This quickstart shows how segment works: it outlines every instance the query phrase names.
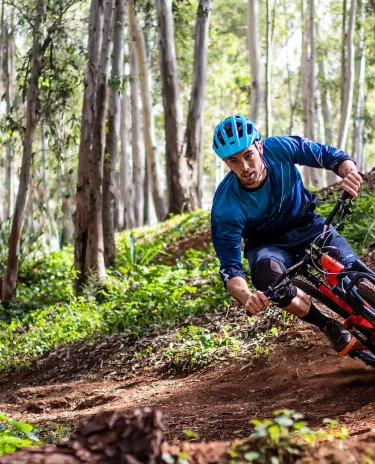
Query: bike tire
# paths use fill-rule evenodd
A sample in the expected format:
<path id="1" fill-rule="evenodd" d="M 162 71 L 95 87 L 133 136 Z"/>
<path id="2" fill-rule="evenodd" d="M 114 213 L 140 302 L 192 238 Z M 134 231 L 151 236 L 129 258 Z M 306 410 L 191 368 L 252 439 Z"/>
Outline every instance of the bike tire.
<path id="1" fill-rule="evenodd" d="M 294 284 L 303 291 L 311 297 L 317 300 L 325 306 L 333 311 L 343 318 L 345 319 L 349 316 L 342 308 L 323 293 L 311 282 L 307 278 L 303 276 L 299 275 L 293 281 Z"/>
<path id="2" fill-rule="evenodd" d="M 366 300 L 369 304 L 375 308 L 375 285 L 371 282 L 367 280 L 360 280 L 356 285 L 359 295 Z"/>
<path id="3" fill-rule="evenodd" d="M 296 286 L 313 298 L 317 300 L 325 306 L 345 319 L 349 316 L 339 305 L 334 303 L 331 299 L 324 294 L 311 282 L 306 277 L 298 275 L 293 281 Z M 367 365 L 375 368 L 375 360 L 374 353 L 370 349 L 368 350 L 349 353 L 350 357 L 359 359 Z M 366 285 L 362 285 L 361 289 L 365 294 L 360 295 L 370 303 L 367 299 L 370 295 L 375 299 L 375 288 L 373 289 Z M 365 344 L 368 343 L 367 334 L 356 329 L 354 335 Z M 366 284 L 368 282 L 362 282 Z"/>

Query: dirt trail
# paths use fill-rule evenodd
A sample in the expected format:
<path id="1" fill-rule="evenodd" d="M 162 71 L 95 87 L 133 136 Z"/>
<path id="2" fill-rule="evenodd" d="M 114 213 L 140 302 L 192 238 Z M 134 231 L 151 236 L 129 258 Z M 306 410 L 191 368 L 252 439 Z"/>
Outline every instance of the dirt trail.
<path id="1" fill-rule="evenodd" d="M 16 376 L 0 386 L 0 409 L 13 417 L 39 424 L 55 422 L 76 424 L 86 417 L 103 409 L 122 411 L 144 405 L 158 407 L 163 411 L 169 438 L 184 439 L 184 429 L 190 429 L 199 434 L 200 440 L 220 440 L 247 437 L 251 430 L 249 418 L 270 416 L 275 409 L 284 408 L 294 409 L 304 414 L 312 426 L 319 427 L 325 417 L 338 418 L 347 426 L 351 435 L 362 436 L 375 426 L 375 370 L 364 366 L 361 362 L 338 356 L 328 345 L 327 339 L 318 332 L 304 326 L 296 331 L 284 333 L 267 359 L 252 362 L 232 363 L 224 367 L 192 374 L 183 378 L 162 378 L 151 374 L 139 376 L 129 380 L 84 377 L 64 383 L 35 382 L 37 375 Z"/>

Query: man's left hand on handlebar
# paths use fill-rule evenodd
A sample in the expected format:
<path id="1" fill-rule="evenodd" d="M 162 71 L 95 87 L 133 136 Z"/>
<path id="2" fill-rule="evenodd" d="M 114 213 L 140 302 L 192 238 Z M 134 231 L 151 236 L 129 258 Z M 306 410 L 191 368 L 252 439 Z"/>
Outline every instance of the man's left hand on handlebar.
<path id="1" fill-rule="evenodd" d="M 250 293 L 244 305 L 244 308 L 248 316 L 253 316 L 257 315 L 260 311 L 267 309 L 269 305 L 269 301 L 267 297 L 265 296 L 263 292 L 259 291 L 255 291 L 255 292 Z"/>
<path id="2" fill-rule="evenodd" d="M 358 193 L 360 188 L 362 184 L 362 176 L 357 169 L 353 161 L 347 160 L 340 165 L 338 174 L 343 178 L 341 188 L 352 196 L 354 197 L 358 197 Z"/>

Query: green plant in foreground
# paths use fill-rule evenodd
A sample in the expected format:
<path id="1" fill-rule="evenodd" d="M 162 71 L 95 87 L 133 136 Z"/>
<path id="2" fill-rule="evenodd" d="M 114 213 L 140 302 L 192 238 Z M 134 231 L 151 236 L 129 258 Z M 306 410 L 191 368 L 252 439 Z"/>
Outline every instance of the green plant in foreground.
<path id="1" fill-rule="evenodd" d="M 243 441 L 239 443 L 235 443 L 228 452 L 230 459 L 230 464 L 243 464 L 247 463 L 262 464 L 288 464 L 294 462 L 296 457 L 302 455 L 306 447 L 320 441 L 339 439 L 346 439 L 349 433 L 345 427 L 339 426 L 338 421 L 328 419 L 324 419 L 324 423 L 328 425 L 328 430 L 323 430 L 313 431 L 307 426 L 307 422 L 303 421 L 303 415 L 287 409 L 274 411 L 275 418 L 271 419 L 252 419 L 250 423 L 254 426 L 255 430 L 248 440 Z"/>
<path id="2" fill-rule="evenodd" d="M 10 454 L 22 448 L 31 446 L 40 445 L 41 443 L 38 436 L 39 434 L 39 429 L 33 427 L 31 424 L 12 420 L 3 413 L 0 413 L 0 455 L 7 453 Z"/>
<path id="3" fill-rule="evenodd" d="M 178 369 L 190 371 L 207 364 L 209 360 L 217 357 L 224 353 L 235 355 L 239 349 L 239 340 L 233 335 L 231 326 L 227 325 L 222 328 L 219 333 L 210 332 L 207 328 L 190 325 L 179 330 L 175 333 L 175 341 L 171 342 L 168 347 L 164 349 L 163 355 L 170 367 Z"/>

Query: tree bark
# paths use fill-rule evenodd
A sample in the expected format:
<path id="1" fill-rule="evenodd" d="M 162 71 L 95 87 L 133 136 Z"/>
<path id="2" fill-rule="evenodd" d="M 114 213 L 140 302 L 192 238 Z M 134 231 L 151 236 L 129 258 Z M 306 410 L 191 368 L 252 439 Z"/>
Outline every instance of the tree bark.
<path id="1" fill-rule="evenodd" d="M 271 90 L 272 92 L 271 83 L 271 52 L 272 48 L 271 27 L 271 0 L 266 0 L 266 137 L 272 136 L 272 125 L 271 102 Z"/>
<path id="2" fill-rule="evenodd" d="M 259 118 L 262 110 L 264 94 L 263 85 L 261 60 L 260 57 L 260 49 L 258 29 L 259 16 L 258 7 L 258 0 L 248 0 L 248 18 L 247 33 L 249 53 L 249 59 L 252 83 L 251 88 L 250 115 L 251 119 L 259 124 Z"/>
<path id="3" fill-rule="evenodd" d="M 323 117 L 324 135 L 324 142 L 329 145 L 333 145 L 333 120 L 331 102 L 330 94 L 329 90 L 327 86 L 327 82 L 325 67 L 325 62 L 323 57 L 320 57 L 318 63 L 319 67 L 319 71 L 322 81 L 319 87 L 320 91 L 322 112 Z M 337 180 L 336 174 L 332 171 L 327 171 L 327 186 L 334 184 Z"/>
<path id="4" fill-rule="evenodd" d="M 343 103 L 338 140 L 338 147 L 344 150 L 346 149 L 347 139 L 349 127 L 351 110 L 352 109 L 354 74 L 354 35 L 355 23 L 357 4 L 357 0 L 351 0 L 347 38 L 346 44 L 347 54 L 345 73 L 346 78 L 344 85 Z"/>
<path id="5" fill-rule="evenodd" d="M 180 213 L 185 210 L 188 204 L 188 187 L 186 175 L 187 168 L 186 161 L 182 155 L 182 109 L 176 61 L 174 39 L 174 30 L 171 0 L 156 0 L 156 8 L 157 12 L 159 36 L 158 40 L 162 85 L 165 125 L 166 149 L 166 155 L 169 213 Z"/>
<path id="6" fill-rule="evenodd" d="M 106 276 L 104 257 L 103 222 L 102 215 L 103 162 L 104 162 L 105 138 L 105 119 L 107 114 L 108 98 L 108 81 L 109 67 L 112 45 L 113 17 L 115 4 L 114 0 L 106 0 L 104 8 L 104 21 L 102 35 L 102 42 L 98 73 L 98 83 L 96 95 L 96 102 L 95 117 L 93 127 L 93 141 L 90 161 L 89 180 L 89 193 L 90 197 L 89 208 L 88 239 L 86 259 L 86 275 L 93 273 L 101 280 Z"/>
<path id="7" fill-rule="evenodd" d="M 13 23 L 13 15 L 8 5 L 6 21 L 4 18 L 4 5 L 3 3 L 2 18 L 2 41 L 1 45 L 2 53 L 1 62 L 2 60 L 3 81 L 6 105 L 6 112 L 9 114 L 13 105 L 14 91 L 14 72 L 13 33 L 14 24 Z M 6 170 L 5 187 L 7 198 L 5 215 L 6 219 L 10 219 L 14 209 L 13 202 L 13 169 L 14 147 L 12 141 L 9 140 L 6 147 Z"/>
<path id="8" fill-rule="evenodd" d="M 117 176 L 118 146 L 120 115 L 120 96 L 119 85 L 123 77 L 124 45 L 125 13 L 125 2 L 122 0 L 116 0 L 113 33 L 113 50 L 112 59 L 111 82 L 109 93 L 107 124 L 108 128 L 106 136 L 106 145 L 104 161 L 103 182 L 103 225 L 104 247 L 104 257 L 106 266 L 112 266 L 115 261 L 116 250 L 115 247 L 116 199 L 118 195 Z"/>
<path id="9" fill-rule="evenodd" d="M 18 261 L 19 245 L 25 209 L 26 200 L 30 179 L 30 170 L 33 154 L 32 147 L 37 119 L 37 111 L 38 81 L 43 68 L 43 56 L 41 39 L 42 33 L 42 27 L 45 10 L 45 5 L 44 0 L 38 0 L 34 24 L 33 39 L 33 44 L 31 52 L 32 59 L 30 77 L 27 93 L 26 114 L 26 125 L 23 140 L 23 153 L 19 187 L 16 202 L 15 209 L 9 241 L 9 246 L 6 273 L 3 283 L 2 290 L 2 299 L 5 304 L 15 299 L 15 295 L 18 275 Z"/>
<path id="10" fill-rule="evenodd" d="M 136 227 L 142 226 L 144 222 L 144 192 L 143 188 L 145 176 L 145 159 L 143 149 L 141 142 L 141 126 L 139 102 L 139 72 L 135 46 L 131 36 L 129 41 L 130 57 L 130 65 L 132 82 L 131 83 L 131 118 L 132 124 L 131 128 L 132 140 L 133 177 L 135 201 L 134 205 L 135 223 Z"/>
<path id="11" fill-rule="evenodd" d="M 358 169 L 361 171 L 363 167 L 364 134 L 365 102 L 365 80 L 366 58 L 365 35 L 364 31 L 365 13 L 365 2 L 362 2 L 361 6 L 359 40 L 357 50 L 357 56 L 355 64 L 356 86 L 356 96 L 353 114 L 354 114 L 354 126 L 352 140 L 352 151 L 357 164 Z"/>
<path id="12" fill-rule="evenodd" d="M 194 210 L 202 206 L 202 202 L 203 148 L 203 133 L 204 109 L 207 67 L 208 33 L 212 7 L 212 0 L 200 0 L 198 5 L 196 21 L 194 53 L 194 66 L 192 87 L 187 120 L 187 124 L 185 136 L 186 152 L 185 154 L 188 168 L 190 190 L 188 208 L 190 210 Z"/>
<path id="13" fill-rule="evenodd" d="M 129 143 L 128 144 L 129 128 L 128 121 L 129 107 L 127 95 L 124 93 L 121 99 L 121 128 L 120 132 L 121 148 L 120 180 L 120 188 L 122 203 L 124 207 L 124 227 L 127 229 L 131 229 L 135 227 L 134 206 L 134 201 L 132 193 L 133 191 L 131 179 L 129 157 L 128 149 Z"/>
<path id="14" fill-rule="evenodd" d="M 133 43 L 136 52 L 139 75 L 138 73 L 142 105 L 143 127 L 143 132 L 146 156 L 147 169 L 150 171 L 150 185 L 156 213 L 159 221 L 164 220 L 167 215 L 167 206 L 163 196 L 163 190 L 161 180 L 161 169 L 157 154 L 155 135 L 154 120 L 152 112 L 152 104 L 149 80 L 150 73 L 149 68 L 146 50 L 145 38 L 135 10 L 134 0 L 128 0 L 129 19 Z"/>
<path id="15" fill-rule="evenodd" d="M 76 289 L 79 293 L 87 279 L 86 272 L 86 259 L 88 240 L 89 207 L 90 201 L 89 189 L 90 177 L 90 167 L 91 149 L 93 138 L 93 127 L 94 123 L 96 106 L 96 95 L 101 44 L 101 37 L 104 14 L 103 6 L 96 0 L 92 0 L 91 5 L 89 23 L 88 48 L 88 60 L 85 81 L 85 86 L 83 100 L 81 128 L 81 134 L 78 165 L 78 174 L 76 200 L 75 233 L 75 267 L 77 271 Z"/>

